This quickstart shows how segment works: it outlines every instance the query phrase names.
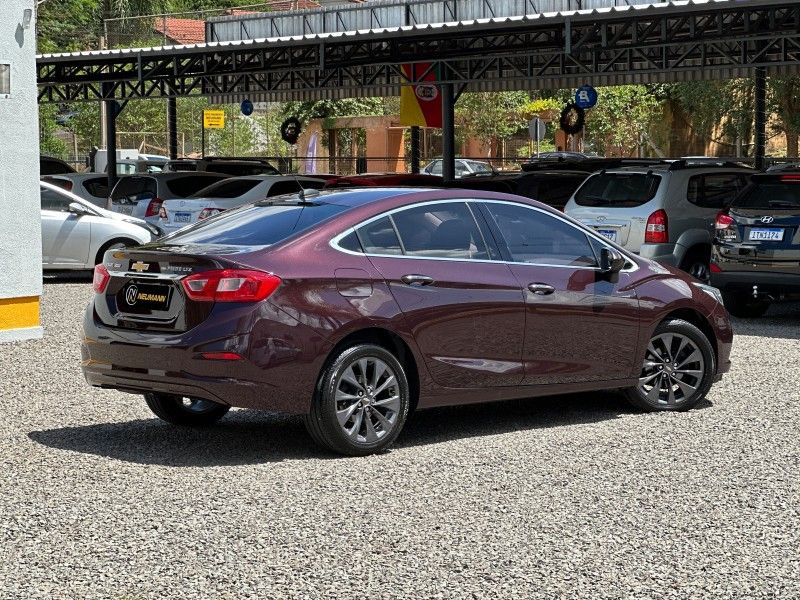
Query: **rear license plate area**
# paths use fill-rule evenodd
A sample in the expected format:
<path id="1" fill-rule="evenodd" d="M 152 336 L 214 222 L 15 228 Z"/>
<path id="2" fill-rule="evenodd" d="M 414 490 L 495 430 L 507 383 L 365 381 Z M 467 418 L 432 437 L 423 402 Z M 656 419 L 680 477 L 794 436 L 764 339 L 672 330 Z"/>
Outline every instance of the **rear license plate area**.
<path id="1" fill-rule="evenodd" d="M 173 289 L 169 284 L 154 284 L 135 281 L 131 281 L 122 287 L 117 294 L 117 307 L 120 312 L 143 315 L 147 315 L 168 310 Z"/>
<path id="2" fill-rule="evenodd" d="M 186 223 L 190 222 L 191 218 L 191 213 L 185 212 L 176 212 L 172 221 L 182 223 Z"/>
<path id="3" fill-rule="evenodd" d="M 784 230 L 780 228 L 752 228 L 749 233 L 748 239 L 751 241 L 783 241 Z"/>
<path id="4" fill-rule="evenodd" d="M 598 234 L 613 242 L 617 243 L 617 231 L 612 229 L 603 229 L 597 228 L 596 230 Z"/>

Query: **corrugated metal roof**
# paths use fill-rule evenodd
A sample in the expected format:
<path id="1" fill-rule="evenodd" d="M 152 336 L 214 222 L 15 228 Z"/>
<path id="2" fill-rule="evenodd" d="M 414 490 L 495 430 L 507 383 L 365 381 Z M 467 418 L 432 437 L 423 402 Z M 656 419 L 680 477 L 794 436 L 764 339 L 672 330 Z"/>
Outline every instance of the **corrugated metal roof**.
<path id="1" fill-rule="evenodd" d="M 706 9 L 710 6 L 731 6 L 741 4 L 741 0 L 671 0 L 673 1 L 623 6 L 608 6 L 579 10 L 548 12 L 512 16 L 472 19 L 432 23 L 297 35 L 284 35 L 232 41 L 207 42 L 203 44 L 196 44 L 86 51 L 78 52 L 41 54 L 37 58 L 48 61 L 74 60 L 80 58 L 105 57 L 119 55 L 192 53 L 201 49 L 224 48 L 252 44 L 302 44 L 317 41 L 334 41 L 365 37 L 417 35 L 427 31 L 449 29 L 459 30 L 475 28 L 484 31 L 496 27 L 526 23 L 562 22 L 568 19 L 600 19 L 620 17 L 635 12 L 672 13 L 696 9 Z M 748 4 L 754 6 L 768 6 L 772 4 L 785 4 L 785 0 L 748 0 Z M 593 0 L 598 3 L 604 0 Z"/>

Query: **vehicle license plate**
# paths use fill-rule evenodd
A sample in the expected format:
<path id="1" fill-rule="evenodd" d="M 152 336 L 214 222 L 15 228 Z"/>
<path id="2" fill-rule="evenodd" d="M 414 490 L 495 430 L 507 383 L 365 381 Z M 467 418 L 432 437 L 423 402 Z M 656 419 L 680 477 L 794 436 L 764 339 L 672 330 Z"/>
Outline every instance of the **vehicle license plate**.
<path id="1" fill-rule="evenodd" d="M 118 205 L 117 211 L 121 214 L 127 215 L 131 215 L 133 211 L 133 206 L 129 205 Z"/>
<path id="2" fill-rule="evenodd" d="M 750 230 L 749 236 L 749 240 L 754 241 L 768 240 L 769 241 L 779 241 L 783 240 L 784 230 L 779 228 L 754 228 Z"/>
<path id="3" fill-rule="evenodd" d="M 191 213 L 183 212 L 176 212 L 173 220 L 176 222 L 181 222 L 186 223 L 190 222 L 191 218 Z"/>
<path id="4" fill-rule="evenodd" d="M 117 295 L 117 305 L 122 312 L 145 314 L 154 311 L 166 310 L 169 305 L 171 286 L 160 284 L 148 284 L 133 281 L 124 286 Z"/>
<path id="5" fill-rule="evenodd" d="M 607 229 L 596 229 L 597 233 L 602 236 L 610 240 L 610 241 L 617 242 L 617 233 L 615 230 Z"/>

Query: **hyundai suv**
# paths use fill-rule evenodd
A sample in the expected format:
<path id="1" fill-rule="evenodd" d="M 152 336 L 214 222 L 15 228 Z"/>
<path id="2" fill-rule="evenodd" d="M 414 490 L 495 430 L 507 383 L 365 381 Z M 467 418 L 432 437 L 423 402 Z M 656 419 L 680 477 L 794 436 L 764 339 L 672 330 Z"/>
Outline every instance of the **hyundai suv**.
<path id="1" fill-rule="evenodd" d="M 716 218 L 714 248 L 711 266 L 711 280 L 714 286 L 720 288 L 730 313 L 739 317 L 758 317 L 765 313 L 771 302 L 800 294 L 800 169 L 754 175 L 751 184 Z"/>
<path id="2" fill-rule="evenodd" d="M 676 160 L 641 166 L 602 170 L 589 177 L 568 202 L 564 211 L 570 216 L 595 229 L 599 234 L 642 256 L 682 269 L 702 281 L 708 281 L 712 241 L 716 216 L 749 182 L 756 170 L 737 163 L 723 162 Z"/>

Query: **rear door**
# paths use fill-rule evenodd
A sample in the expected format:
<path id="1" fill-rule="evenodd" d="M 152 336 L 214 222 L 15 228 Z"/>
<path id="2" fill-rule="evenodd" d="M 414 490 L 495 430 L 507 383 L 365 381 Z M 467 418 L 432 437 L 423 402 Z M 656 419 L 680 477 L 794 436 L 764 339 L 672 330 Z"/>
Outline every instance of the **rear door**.
<path id="1" fill-rule="evenodd" d="M 521 360 L 524 332 L 524 305 L 520 287 L 507 265 L 502 262 L 496 248 L 485 239 L 488 233 L 481 229 L 469 205 L 463 201 L 438 201 L 404 208 L 372 220 L 357 230 L 363 249 L 386 280 L 394 297 L 404 314 L 433 379 L 442 387 L 467 388 L 517 385 L 524 375 Z"/>
<path id="2" fill-rule="evenodd" d="M 609 381 L 629 378 L 634 370 L 634 362 L 638 347 L 638 301 L 634 291 L 628 288 L 629 274 L 624 272 L 610 278 L 600 274 L 596 256 L 604 244 L 572 224 L 540 209 L 519 204 L 485 201 L 482 205 L 495 237 L 500 241 L 500 248 L 525 295 L 526 309 L 524 356 L 526 384 L 552 384 L 587 381 Z"/>
<path id="3" fill-rule="evenodd" d="M 69 211 L 69 205 L 72 199 L 68 196 L 42 186 L 41 195 L 42 245 L 43 263 L 49 267 L 79 268 L 87 264 L 89 259 L 89 249 L 91 241 L 91 231 L 93 217 L 76 215 Z"/>

